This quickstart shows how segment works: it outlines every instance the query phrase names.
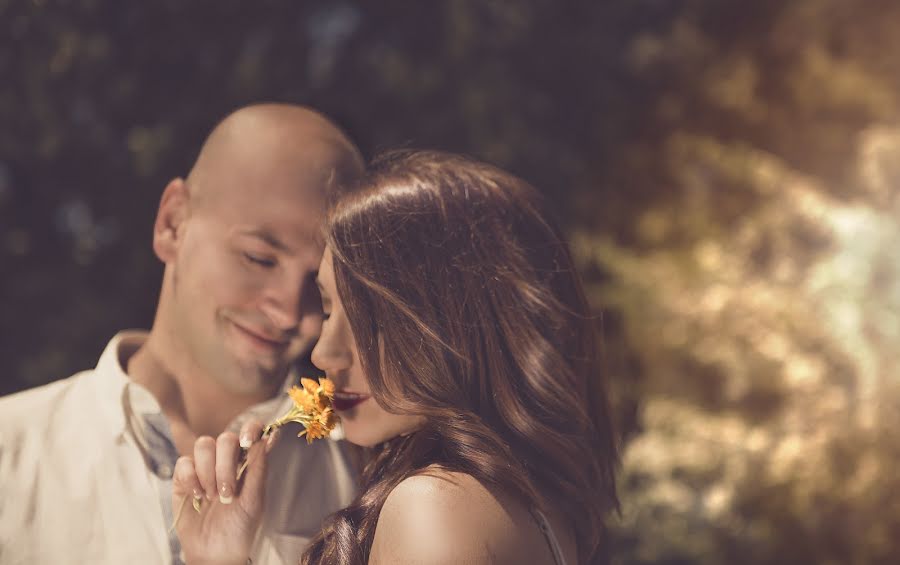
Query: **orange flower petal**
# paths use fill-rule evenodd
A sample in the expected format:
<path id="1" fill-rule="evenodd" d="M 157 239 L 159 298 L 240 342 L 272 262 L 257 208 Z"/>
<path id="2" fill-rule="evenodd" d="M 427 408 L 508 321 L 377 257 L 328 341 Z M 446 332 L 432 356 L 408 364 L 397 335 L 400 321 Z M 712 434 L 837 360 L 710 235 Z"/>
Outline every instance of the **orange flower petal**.
<path id="1" fill-rule="evenodd" d="M 326 378 L 319 378 L 319 384 L 323 391 L 326 396 L 330 398 L 332 397 L 335 391 L 335 385 L 330 379 Z"/>
<path id="2" fill-rule="evenodd" d="M 305 390 L 310 394 L 315 394 L 319 386 L 317 382 L 312 379 L 304 377 L 300 379 L 302 385 Z"/>
<path id="3" fill-rule="evenodd" d="M 293 401 L 296 406 L 301 407 L 303 400 L 303 394 L 304 390 L 294 385 L 288 392 L 288 394 Z"/>

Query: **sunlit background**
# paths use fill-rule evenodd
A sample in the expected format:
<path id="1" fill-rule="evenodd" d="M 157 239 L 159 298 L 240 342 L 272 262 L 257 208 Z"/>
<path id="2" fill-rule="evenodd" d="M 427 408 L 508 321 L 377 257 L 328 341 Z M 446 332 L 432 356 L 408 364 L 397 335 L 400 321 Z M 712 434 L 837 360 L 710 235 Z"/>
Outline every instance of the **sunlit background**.
<path id="1" fill-rule="evenodd" d="M 604 346 L 623 440 L 622 515 L 611 519 L 615 564 L 859 564 L 900 562 L 900 362 L 900 4 L 894 0 L 654 0 L 242 1 L 0 0 L 0 353 L 4 358 L 0 394 L 36 386 L 94 365 L 107 340 L 119 329 L 150 325 L 162 272 L 150 249 L 151 225 L 160 193 L 169 178 L 186 173 L 208 128 L 235 107 L 258 100 L 312 104 L 337 120 L 369 155 L 398 146 L 458 150 L 496 163 L 528 179 L 545 192 L 568 233 L 604 329 Z"/>

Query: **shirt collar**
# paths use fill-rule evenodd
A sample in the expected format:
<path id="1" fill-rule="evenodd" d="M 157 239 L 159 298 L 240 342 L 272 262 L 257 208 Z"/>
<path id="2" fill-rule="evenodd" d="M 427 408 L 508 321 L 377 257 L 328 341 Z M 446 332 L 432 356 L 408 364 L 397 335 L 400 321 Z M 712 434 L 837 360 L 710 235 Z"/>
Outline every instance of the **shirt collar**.
<path id="1" fill-rule="evenodd" d="M 137 350 L 146 338 L 146 332 L 136 331 L 125 331 L 117 334 L 110 340 L 100 358 L 94 371 L 96 378 L 91 380 L 95 387 L 93 398 L 97 399 L 96 409 L 103 413 L 109 431 L 114 439 L 122 439 L 126 431 L 127 425 L 125 407 L 128 401 L 127 394 L 130 381 L 122 365 L 122 360 Z"/>
<path id="2" fill-rule="evenodd" d="M 124 369 L 123 363 L 140 348 L 147 339 L 148 332 L 139 330 L 128 330 L 116 334 L 108 344 L 98 362 L 94 372 L 100 377 L 95 380 L 97 387 L 94 396 L 98 401 L 97 409 L 103 412 L 111 435 L 116 439 L 122 438 L 128 429 L 128 415 L 158 414 L 160 410 L 159 404 L 150 392 L 142 386 L 131 381 Z M 237 432 L 246 421 L 252 418 L 265 422 L 272 421 L 290 408 L 291 401 L 287 394 L 279 394 L 274 397 L 253 406 L 239 415 L 229 423 L 226 430 Z M 281 392 L 285 393 L 298 382 L 299 378 L 295 370 L 291 370 L 282 385 Z"/>

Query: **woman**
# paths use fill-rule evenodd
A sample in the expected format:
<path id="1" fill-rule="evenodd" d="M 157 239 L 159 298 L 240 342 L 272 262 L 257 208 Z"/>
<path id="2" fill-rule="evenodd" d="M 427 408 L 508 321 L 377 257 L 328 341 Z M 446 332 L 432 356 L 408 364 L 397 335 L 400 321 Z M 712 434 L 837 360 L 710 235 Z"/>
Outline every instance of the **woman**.
<path id="1" fill-rule="evenodd" d="M 327 245 L 318 276 L 326 319 L 311 359 L 336 385 L 335 403 L 347 441 L 372 449 L 361 479 L 361 494 L 350 506 L 331 516 L 301 559 L 303 563 L 599 563 L 605 551 L 604 515 L 617 505 L 614 476 L 617 459 L 604 383 L 599 370 L 592 319 L 568 250 L 558 229 L 543 215 L 540 194 L 521 180 L 492 166 L 458 156 L 434 152 L 400 152 L 378 159 L 358 190 L 343 196 L 330 211 L 326 232 Z M 234 505 L 207 504 L 203 515 L 189 517 L 178 529 L 189 560 L 244 563 L 261 510 L 259 502 L 266 448 L 258 444 L 251 449 L 249 470 Z M 201 488 L 199 478 L 234 475 L 234 446 L 225 446 L 219 461 L 201 466 L 186 458 L 179 461 L 173 491 L 177 499 Z M 248 439 L 259 438 L 259 423 L 243 430 Z"/>

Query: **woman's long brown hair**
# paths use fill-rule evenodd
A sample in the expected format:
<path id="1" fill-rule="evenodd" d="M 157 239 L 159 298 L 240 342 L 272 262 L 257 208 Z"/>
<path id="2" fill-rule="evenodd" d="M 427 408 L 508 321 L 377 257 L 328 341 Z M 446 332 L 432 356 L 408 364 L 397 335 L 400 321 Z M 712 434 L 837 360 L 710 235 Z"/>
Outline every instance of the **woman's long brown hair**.
<path id="1" fill-rule="evenodd" d="M 303 557 L 303 563 L 366 563 L 380 511 L 390 491 L 406 477 L 425 472 L 430 465 L 471 475 L 485 485 L 513 495 L 526 505 L 561 510 L 575 529 L 580 563 L 599 563 L 605 551 L 604 515 L 618 505 L 614 476 L 617 457 L 604 380 L 599 367 L 594 323 L 567 246 L 558 228 L 543 214 L 540 194 L 522 180 L 492 166 L 455 155 L 436 152 L 394 152 L 375 160 L 360 189 L 343 196 L 328 215 L 327 242 L 333 253 L 337 289 L 352 328 L 362 366 L 375 400 L 389 412 L 423 415 L 427 423 L 421 430 L 377 446 L 363 473 L 361 494 L 349 507 L 332 515 Z"/>

